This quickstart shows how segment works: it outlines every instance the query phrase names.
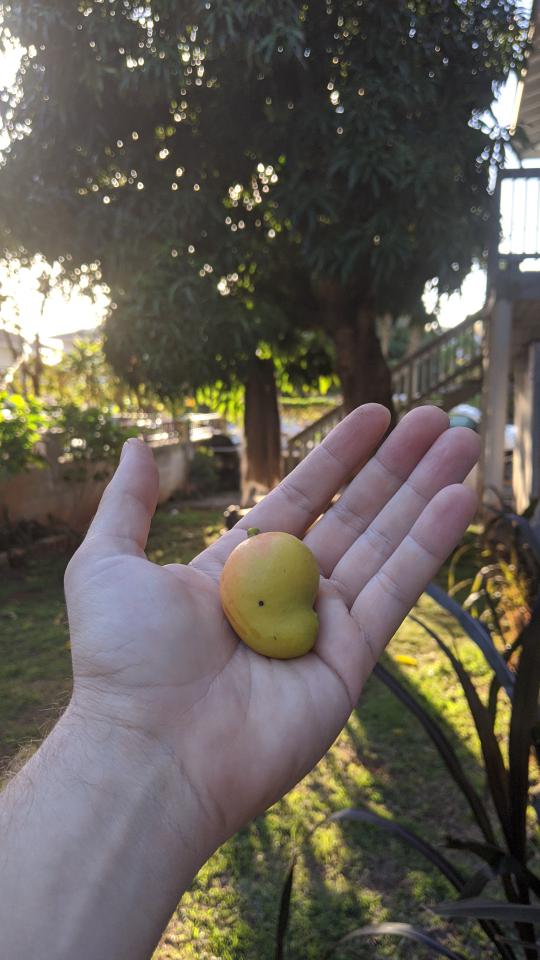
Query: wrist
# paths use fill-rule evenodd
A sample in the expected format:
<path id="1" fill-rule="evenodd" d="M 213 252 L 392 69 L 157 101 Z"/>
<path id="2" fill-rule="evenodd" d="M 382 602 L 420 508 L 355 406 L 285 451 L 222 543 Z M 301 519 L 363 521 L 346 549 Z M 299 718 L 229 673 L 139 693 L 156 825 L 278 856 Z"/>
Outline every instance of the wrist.
<path id="1" fill-rule="evenodd" d="M 91 960 L 112 955 L 118 960 L 138 960 L 150 956 L 181 895 L 214 848 L 214 836 L 193 790 L 169 751 L 146 735 L 84 711 L 74 699 L 46 741 L 4 792 L 0 804 L 0 827 L 3 837 L 3 866 L 11 880 L 0 903 L 0 926 L 6 931 L 7 957 L 32 955 L 24 918 L 20 913 L 21 902 L 45 920 L 40 935 L 43 958 Z"/>
<path id="2" fill-rule="evenodd" d="M 137 808 L 149 818 L 145 823 L 145 835 L 155 832 L 154 845 L 160 838 L 174 860 L 175 853 L 181 860 L 181 871 L 187 886 L 221 841 L 207 806 L 190 780 L 179 757 L 165 741 L 142 728 L 122 719 L 93 711 L 85 700 L 73 697 L 58 725 L 58 734 L 69 744 L 67 761 L 88 771 L 85 781 L 90 791 L 107 789 L 112 803 L 116 803 L 115 815 L 120 819 L 137 818 Z M 178 868 L 173 874 L 178 881 Z"/>

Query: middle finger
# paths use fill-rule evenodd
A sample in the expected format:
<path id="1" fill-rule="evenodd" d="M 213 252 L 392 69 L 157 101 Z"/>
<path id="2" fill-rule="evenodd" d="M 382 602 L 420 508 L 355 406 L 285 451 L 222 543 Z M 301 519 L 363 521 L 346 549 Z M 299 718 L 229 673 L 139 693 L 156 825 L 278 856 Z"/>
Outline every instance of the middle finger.
<path id="1" fill-rule="evenodd" d="M 471 470 L 478 457 L 479 439 L 474 432 L 465 428 L 455 428 L 440 436 L 408 479 L 370 525 L 343 556 L 332 573 L 331 580 L 338 587 L 350 607 L 363 588 L 387 561 L 405 538 L 432 499 L 444 488 L 462 482 Z"/>
<path id="2" fill-rule="evenodd" d="M 402 419 L 378 451 L 351 482 L 339 500 L 307 533 L 305 542 L 315 555 L 324 576 L 328 578 L 343 555 L 369 526 L 384 506 L 397 492 L 438 437 L 449 428 L 448 415 L 436 407 L 426 406 L 414 409 Z"/>

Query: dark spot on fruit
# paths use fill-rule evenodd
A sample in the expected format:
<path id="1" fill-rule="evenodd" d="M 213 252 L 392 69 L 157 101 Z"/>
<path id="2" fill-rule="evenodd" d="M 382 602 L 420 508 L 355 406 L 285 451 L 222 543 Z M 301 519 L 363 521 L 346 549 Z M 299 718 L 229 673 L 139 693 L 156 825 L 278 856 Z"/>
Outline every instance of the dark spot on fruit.
<path id="1" fill-rule="evenodd" d="M 264 602 L 265 601 L 261 600 L 259 602 L 259 607 L 263 607 L 264 606 Z"/>

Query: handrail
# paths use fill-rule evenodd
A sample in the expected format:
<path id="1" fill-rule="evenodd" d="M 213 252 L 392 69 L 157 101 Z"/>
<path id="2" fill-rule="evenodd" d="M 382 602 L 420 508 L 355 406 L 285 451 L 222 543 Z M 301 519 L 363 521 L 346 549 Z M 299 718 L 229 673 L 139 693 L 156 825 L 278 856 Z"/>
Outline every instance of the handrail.
<path id="1" fill-rule="evenodd" d="M 391 369 L 392 375 L 402 367 L 406 366 L 408 362 L 418 359 L 424 354 L 429 352 L 435 347 L 439 347 L 452 340 L 472 327 L 483 318 L 484 312 L 467 317 L 463 322 L 451 328 L 442 333 L 437 335 L 433 339 L 428 341 L 413 353 L 399 361 Z"/>
<path id="2" fill-rule="evenodd" d="M 405 358 L 391 370 L 394 401 L 397 411 L 401 412 L 430 397 L 444 398 L 446 394 L 451 394 L 451 389 L 462 385 L 466 376 L 482 365 L 483 337 L 483 322 L 485 314 L 478 314 L 467 318 L 460 324 L 432 340 L 410 356 Z M 473 380 L 471 390 L 476 385 Z"/>
<path id="3" fill-rule="evenodd" d="M 128 415 L 117 415 L 113 418 L 115 423 L 119 426 L 127 429 L 132 428 L 136 429 L 141 437 L 148 443 L 154 443 L 177 440 L 188 443 L 190 439 L 190 422 L 183 418 L 174 419 L 170 418 L 164 419 L 155 414 L 140 414 Z"/>
<path id="4" fill-rule="evenodd" d="M 344 406 L 340 404 L 306 427 L 291 438 L 289 442 L 301 443 L 306 439 L 310 439 L 313 433 L 314 427 L 324 430 L 328 425 L 332 430 L 335 425 L 336 415 L 338 411 L 343 411 L 339 419 L 342 419 L 344 415 Z"/>
<path id="5" fill-rule="evenodd" d="M 460 324 L 433 339 L 394 366 L 391 370 L 394 403 L 398 413 L 402 413 L 431 396 L 440 399 L 443 405 L 450 409 L 453 391 L 473 395 L 480 385 L 480 378 L 470 379 L 470 375 L 483 366 L 483 326 L 489 312 L 488 306 L 482 312 L 467 318 Z M 289 470 L 309 453 L 345 416 L 345 407 L 340 405 L 301 431 L 289 440 L 286 469 Z"/>

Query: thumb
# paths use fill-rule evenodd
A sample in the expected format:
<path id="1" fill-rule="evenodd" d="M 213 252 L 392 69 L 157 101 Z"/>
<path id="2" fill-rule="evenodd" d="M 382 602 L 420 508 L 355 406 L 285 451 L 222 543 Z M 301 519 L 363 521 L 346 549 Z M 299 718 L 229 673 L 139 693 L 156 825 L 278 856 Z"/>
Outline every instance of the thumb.
<path id="1" fill-rule="evenodd" d="M 111 545 L 116 553 L 120 547 L 122 552 L 140 556 L 144 552 L 153 515 L 157 505 L 159 490 L 159 476 L 151 449 L 142 440 L 130 439 L 124 444 L 119 465 L 103 496 L 86 538 L 105 552 L 110 552 Z"/>

